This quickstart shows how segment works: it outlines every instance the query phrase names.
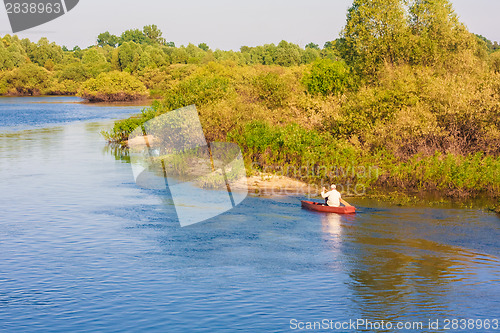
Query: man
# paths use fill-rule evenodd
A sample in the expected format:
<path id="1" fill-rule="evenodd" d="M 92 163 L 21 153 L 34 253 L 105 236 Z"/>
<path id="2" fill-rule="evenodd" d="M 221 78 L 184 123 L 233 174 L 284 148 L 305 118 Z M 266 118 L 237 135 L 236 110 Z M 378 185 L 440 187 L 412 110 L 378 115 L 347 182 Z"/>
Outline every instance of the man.
<path id="1" fill-rule="evenodd" d="M 335 207 L 340 207 L 341 198 L 341 194 L 336 190 L 336 185 L 332 184 L 331 186 L 331 190 L 328 192 L 326 192 L 327 188 L 323 187 L 323 191 L 321 193 L 322 197 L 325 198 L 325 205 Z"/>

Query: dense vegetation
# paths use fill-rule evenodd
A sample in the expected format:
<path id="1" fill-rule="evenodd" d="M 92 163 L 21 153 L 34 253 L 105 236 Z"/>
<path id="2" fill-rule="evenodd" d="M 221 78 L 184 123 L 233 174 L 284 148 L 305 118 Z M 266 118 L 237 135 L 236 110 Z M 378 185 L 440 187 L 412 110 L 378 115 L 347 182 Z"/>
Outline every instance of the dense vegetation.
<path id="1" fill-rule="evenodd" d="M 208 141 L 236 141 L 244 150 L 248 164 L 260 169 L 282 173 L 314 183 L 335 182 L 352 192 L 362 192 L 361 187 L 383 187 L 422 191 L 437 190 L 452 196 L 483 195 L 500 197 L 500 51 L 497 44 L 471 33 L 459 21 L 448 0 L 355 0 L 348 12 L 346 25 L 339 38 L 320 47 L 310 42 L 305 49 L 287 42 L 254 47 L 242 47 L 239 52 L 212 50 L 205 44 L 176 47 L 166 41 L 155 26 L 124 32 L 120 37 L 105 33 L 99 35 L 97 46 L 69 51 L 43 40 L 35 44 L 6 35 L 0 48 L 0 94 L 83 93 L 90 82 L 96 87 L 107 76 L 103 72 L 126 72 L 141 81 L 152 96 L 162 98 L 137 116 L 118 122 L 106 137 L 111 141 L 121 142 L 140 124 L 164 112 L 190 104 L 197 105 Z M 146 91 L 138 84 L 142 96 Z"/>
<path id="2" fill-rule="evenodd" d="M 14 36 L 6 35 L 0 39 L 0 95 L 47 95 L 78 94 L 91 100 L 114 100 L 121 95 L 128 101 L 133 95 L 127 93 L 121 94 L 121 89 L 111 91 L 109 98 L 92 98 L 96 96 L 87 94 L 89 85 L 96 87 L 103 87 L 109 84 L 109 77 L 100 74 L 116 71 L 129 73 L 139 80 L 145 85 L 152 97 L 160 97 L 172 87 L 171 81 L 186 76 L 193 67 L 210 63 L 231 61 L 241 66 L 261 64 L 265 65 L 296 66 L 313 62 L 320 58 L 336 58 L 336 51 L 331 47 L 321 48 L 311 42 L 305 49 L 282 40 L 278 45 L 270 44 L 254 47 L 243 46 L 239 52 L 218 50 L 212 51 L 206 43 L 176 47 L 172 42 L 166 42 L 160 30 L 154 25 L 146 26 L 142 30 L 136 29 L 126 31 L 119 37 L 106 32 L 99 35 L 95 46 L 82 50 L 78 46 L 69 51 L 65 46 L 61 47 L 43 38 L 36 43 Z M 137 97 L 144 95 L 142 86 L 138 86 Z M 172 73 L 181 76 L 172 78 Z"/>

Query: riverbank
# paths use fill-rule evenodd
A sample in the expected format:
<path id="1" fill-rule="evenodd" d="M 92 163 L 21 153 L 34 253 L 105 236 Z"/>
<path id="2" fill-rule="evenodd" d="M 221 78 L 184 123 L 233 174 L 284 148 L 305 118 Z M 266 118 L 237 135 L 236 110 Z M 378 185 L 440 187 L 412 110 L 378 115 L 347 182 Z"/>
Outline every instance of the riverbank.
<path id="1" fill-rule="evenodd" d="M 271 174 L 259 173 L 246 178 L 249 193 L 266 196 L 276 196 L 274 195 L 283 196 L 318 196 L 321 191 L 316 185 L 303 182 L 298 180 L 283 176 L 279 176 Z M 236 189 L 241 188 L 237 183 Z"/>
<path id="2" fill-rule="evenodd" d="M 420 206 L 425 207 L 443 207 L 456 206 L 466 208 L 475 208 L 488 210 L 500 214 L 500 202 L 494 198 L 486 196 L 478 197 L 463 197 L 451 196 L 443 191 L 410 191 L 405 192 L 400 189 L 385 187 L 375 187 L 368 189 L 363 188 L 362 192 L 357 193 L 347 190 L 343 190 L 347 187 L 340 185 L 338 186 L 343 198 L 349 199 L 356 198 L 362 198 L 374 200 L 385 204 L 406 207 Z M 316 184 L 309 183 L 281 175 L 253 171 L 251 176 L 247 176 L 247 186 L 249 194 L 261 196 L 295 196 L 307 198 L 312 198 L 316 200 L 322 200 L 320 195 L 322 187 Z M 233 189 L 238 190 L 243 189 L 243 184 L 239 183 Z"/>

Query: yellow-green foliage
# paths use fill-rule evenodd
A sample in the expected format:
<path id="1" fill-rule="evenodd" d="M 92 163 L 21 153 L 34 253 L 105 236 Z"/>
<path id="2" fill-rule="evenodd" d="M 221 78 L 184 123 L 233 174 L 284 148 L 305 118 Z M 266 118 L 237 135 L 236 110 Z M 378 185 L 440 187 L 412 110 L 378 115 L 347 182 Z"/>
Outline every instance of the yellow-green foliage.
<path id="1" fill-rule="evenodd" d="M 79 94 L 83 98 L 92 102 L 99 101 L 128 101 L 147 98 L 148 94 L 148 90 L 140 80 L 126 72 L 111 71 L 113 72 L 99 74 L 95 79 L 90 79 L 83 84 Z"/>
<path id="2" fill-rule="evenodd" d="M 45 68 L 32 64 L 26 64 L 19 68 L 16 68 L 4 75 L 2 79 L 5 93 L 12 95 L 41 95 L 49 93 L 50 91 L 51 74 Z"/>
<path id="3" fill-rule="evenodd" d="M 353 81 L 352 77 L 353 75 L 346 64 L 342 61 L 333 61 L 329 59 L 323 59 L 321 60 L 317 60 L 312 66 L 311 71 L 304 76 L 303 82 L 306 87 L 307 91 L 313 94 L 321 94 L 325 96 L 332 94 L 342 93 L 346 91 Z"/>

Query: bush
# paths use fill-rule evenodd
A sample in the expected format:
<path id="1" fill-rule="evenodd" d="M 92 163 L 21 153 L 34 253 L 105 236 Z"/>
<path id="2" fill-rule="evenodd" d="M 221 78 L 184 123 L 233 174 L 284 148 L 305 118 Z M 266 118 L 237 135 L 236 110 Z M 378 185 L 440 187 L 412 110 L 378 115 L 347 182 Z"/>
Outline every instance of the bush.
<path id="1" fill-rule="evenodd" d="M 148 98 L 148 90 L 140 80 L 126 72 L 113 71 L 113 72 L 99 74 L 96 79 L 90 79 L 83 84 L 79 94 L 83 98 L 91 102 L 102 102 L 125 101 L 130 101 Z"/>
<path id="2" fill-rule="evenodd" d="M 220 75 L 216 73 L 201 75 L 196 74 L 187 78 L 179 83 L 172 89 L 167 92 L 163 103 L 164 111 L 167 111 L 179 108 L 193 104 L 200 106 L 218 101 L 222 99 L 228 95 L 230 88 L 230 82 L 229 78 Z"/>
<path id="3" fill-rule="evenodd" d="M 32 96 L 46 94 L 51 85 L 51 75 L 45 68 L 32 64 L 26 64 L 19 68 L 17 68 L 6 74 L 3 79 L 8 94 L 13 95 Z"/>
<path id="4" fill-rule="evenodd" d="M 276 73 L 270 72 L 257 75 L 253 80 L 252 83 L 259 101 L 263 102 L 269 109 L 276 109 L 285 106 L 288 98 L 290 95 L 290 90 L 287 85 L 285 80 Z"/>
<path id="5" fill-rule="evenodd" d="M 312 66 L 310 72 L 304 75 L 303 82 L 308 92 L 312 94 L 321 94 L 325 96 L 331 94 L 340 94 L 344 92 L 349 88 L 351 79 L 350 78 L 350 71 L 347 65 L 342 61 L 333 61 L 329 59 L 323 59 L 315 62 Z"/>

